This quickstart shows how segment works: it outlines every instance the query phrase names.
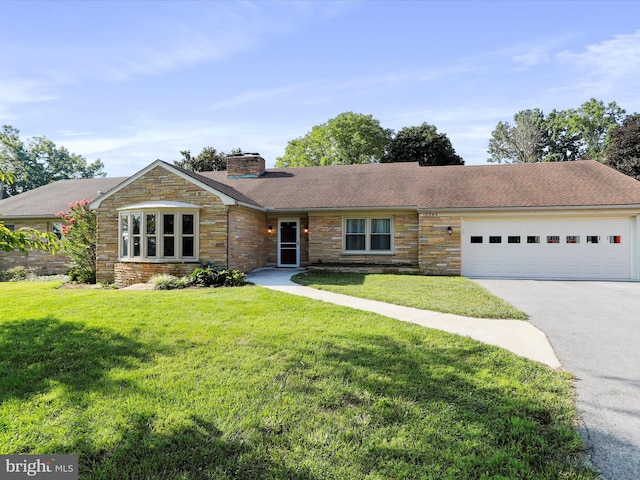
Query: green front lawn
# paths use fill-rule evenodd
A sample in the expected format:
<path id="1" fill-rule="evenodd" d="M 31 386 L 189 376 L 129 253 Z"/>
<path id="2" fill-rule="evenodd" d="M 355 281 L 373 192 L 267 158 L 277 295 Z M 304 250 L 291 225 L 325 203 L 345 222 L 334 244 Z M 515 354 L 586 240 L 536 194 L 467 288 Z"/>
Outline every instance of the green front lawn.
<path id="1" fill-rule="evenodd" d="M 327 291 L 421 309 L 479 318 L 512 319 L 526 319 L 526 315 L 471 280 L 461 277 L 379 274 L 349 273 L 312 270 L 294 276 L 292 280 L 300 284 Z"/>
<path id="2" fill-rule="evenodd" d="M 582 444 L 576 430 L 571 376 L 475 341 L 378 316 L 257 287 L 169 291 L 67 290 L 54 288 L 54 283 L 1 283 L 0 288 L 0 453 L 78 453 L 81 479 L 340 479 L 596 479 L 597 475 L 579 464 Z"/>

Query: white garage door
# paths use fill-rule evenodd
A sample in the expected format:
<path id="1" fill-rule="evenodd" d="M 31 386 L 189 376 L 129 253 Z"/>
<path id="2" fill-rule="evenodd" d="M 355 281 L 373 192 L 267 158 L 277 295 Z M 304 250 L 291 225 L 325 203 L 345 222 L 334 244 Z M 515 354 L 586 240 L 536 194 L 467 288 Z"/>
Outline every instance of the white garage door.
<path id="1" fill-rule="evenodd" d="M 470 277 L 497 277 L 543 279 L 597 279 L 628 280 L 631 275 L 631 220 L 623 218 L 604 219 L 504 219 L 464 220 L 462 234 L 462 275 Z"/>

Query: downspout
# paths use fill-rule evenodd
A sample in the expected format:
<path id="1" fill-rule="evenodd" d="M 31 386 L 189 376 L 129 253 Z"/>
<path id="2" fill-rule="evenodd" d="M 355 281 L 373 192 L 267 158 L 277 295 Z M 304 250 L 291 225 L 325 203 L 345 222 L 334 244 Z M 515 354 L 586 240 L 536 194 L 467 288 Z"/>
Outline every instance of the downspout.
<path id="1" fill-rule="evenodd" d="M 231 242 L 231 238 L 230 219 L 231 207 L 228 206 L 227 209 L 227 243 L 226 241 L 227 247 L 227 262 L 226 269 L 230 269 Z"/>

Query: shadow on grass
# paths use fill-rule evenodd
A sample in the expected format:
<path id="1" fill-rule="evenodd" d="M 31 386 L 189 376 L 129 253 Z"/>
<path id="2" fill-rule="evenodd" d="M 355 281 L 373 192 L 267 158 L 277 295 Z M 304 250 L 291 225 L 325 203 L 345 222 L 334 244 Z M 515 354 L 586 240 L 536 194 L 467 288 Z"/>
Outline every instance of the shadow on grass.
<path id="1" fill-rule="evenodd" d="M 222 431 L 214 424 L 198 416 L 192 416 L 179 426 L 165 433 L 158 433 L 155 429 L 156 418 L 151 415 L 138 414 L 117 446 L 105 451 L 96 451 L 85 445 L 78 445 L 76 451 L 80 451 L 80 478 L 96 480 L 109 480 L 122 478 L 158 480 L 169 479 L 214 479 L 218 480 L 235 479 L 251 480 L 266 479 L 311 480 L 316 478 L 303 468 L 293 469 L 276 464 L 268 457 L 269 451 L 258 452 L 246 442 L 223 437 Z"/>
<path id="2" fill-rule="evenodd" d="M 12 398 L 20 398 L 45 392 L 51 388 L 52 384 L 62 384 L 73 392 L 88 391 L 106 387 L 105 374 L 114 367 L 132 367 L 148 358 L 150 353 L 148 346 L 119 334 L 104 329 L 89 327 L 77 322 L 63 322 L 53 317 L 0 323 L 0 375 L 2 387 L 0 391 L 0 401 Z"/>
<path id="3" fill-rule="evenodd" d="M 314 352 L 313 362 L 325 365 L 323 377 L 341 379 L 341 389 L 323 390 L 322 378 L 316 377 L 301 388 L 307 396 L 318 399 L 319 407 L 328 412 L 359 410 L 359 418 L 367 418 L 368 425 L 377 427 L 382 436 L 378 439 L 372 428 L 353 429 L 348 435 L 349 441 L 362 445 L 351 458 L 360 471 L 375 478 L 386 478 L 390 475 L 400 478 L 413 478 L 419 472 L 426 478 L 563 478 L 568 472 L 586 474 L 589 470 L 581 464 L 582 445 L 573 423 L 572 411 L 554 401 L 555 395 L 564 399 L 570 394 L 561 392 L 567 379 L 553 378 L 557 373 L 541 365 L 522 360 L 514 360 L 512 355 L 496 348 L 451 337 L 450 348 L 442 348 L 446 341 L 436 341 L 432 347 L 418 337 L 403 343 L 384 335 L 363 334 L 349 337 L 348 341 L 327 343 L 324 350 Z M 291 362 L 291 369 L 303 375 L 302 367 Z M 308 356 L 300 351 L 299 356 L 312 363 Z M 545 390 L 546 385 L 557 393 Z"/>
<path id="4" fill-rule="evenodd" d="M 321 286 L 326 285 L 340 286 L 351 285 L 364 285 L 367 275 L 363 273 L 343 272 L 333 272 L 326 270 L 314 270 L 309 272 L 304 272 L 293 276 L 291 281 L 304 285 L 308 285 L 312 284 Z"/>

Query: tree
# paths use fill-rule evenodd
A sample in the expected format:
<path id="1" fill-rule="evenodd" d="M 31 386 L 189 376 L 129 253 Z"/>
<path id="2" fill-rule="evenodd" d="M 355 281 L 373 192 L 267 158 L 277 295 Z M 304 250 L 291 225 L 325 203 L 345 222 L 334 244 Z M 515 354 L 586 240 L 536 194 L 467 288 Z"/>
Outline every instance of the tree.
<path id="1" fill-rule="evenodd" d="M 277 158 L 276 167 L 299 167 L 344 164 L 354 164 L 377 163 L 382 160 L 393 131 L 381 127 L 379 121 L 374 119 L 371 115 L 358 114 L 351 112 L 344 112 L 322 124 L 315 126 L 305 136 L 290 141 L 286 147 L 284 156 Z"/>
<path id="2" fill-rule="evenodd" d="M 640 114 L 636 113 L 625 118 L 621 125 L 613 127 L 609 133 L 609 142 L 606 149 L 604 157 L 604 163 L 627 175 L 628 175 L 640 181 Z"/>
<path id="3" fill-rule="evenodd" d="M 544 122 L 547 133 L 545 151 L 542 161 L 573 161 L 581 159 L 583 154 L 583 144 L 581 134 L 570 126 L 570 111 L 558 111 L 554 108 L 546 118 Z"/>
<path id="4" fill-rule="evenodd" d="M 234 149 L 228 154 L 222 151 L 218 152 L 214 147 L 204 147 L 200 154 L 196 157 L 191 156 L 190 150 L 184 150 L 179 152 L 184 158 L 181 160 L 174 161 L 174 164 L 182 168 L 196 172 L 213 171 L 222 171 L 227 169 L 227 157 L 241 153 L 241 149 L 238 148 Z"/>
<path id="5" fill-rule="evenodd" d="M 541 161 L 546 141 L 546 136 L 543 113 L 538 109 L 520 111 L 514 115 L 515 125 L 511 125 L 507 122 L 499 122 L 491 135 L 488 152 L 490 155 L 489 162 L 522 163 Z"/>
<path id="6" fill-rule="evenodd" d="M 103 163 L 98 159 L 89 165 L 83 156 L 71 153 L 65 147 L 57 147 L 55 143 L 43 136 L 33 138 L 26 144 L 21 140 L 18 129 L 5 124 L 0 132 L 0 170 L 12 172 L 14 183 L 2 183 L 3 194 L 0 194 L 0 198 L 6 195 L 15 195 L 61 179 L 82 178 L 93 178 L 99 176 L 105 176 Z"/>
<path id="7" fill-rule="evenodd" d="M 438 133 L 436 127 L 425 122 L 418 126 L 402 128 L 391 140 L 385 156 L 382 160 L 383 163 L 408 162 L 417 162 L 422 166 L 445 165 L 464 165 L 464 160 L 457 155 L 448 137 L 443 133 Z"/>
<path id="8" fill-rule="evenodd" d="M 56 236 L 51 233 L 43 233 L 31 228 L 21 228 L 16 231 L 10 230 L 0 221 L 0 250 L 7 252 L 12 252 L 17 250 L 25 254 L 30 250 L 38 249 L 54 253 L 59 247 Z M 0 185 L 9 184 L 12 182 L 12 175 L 0 168 Z"/>
<path id="9" fill-rule="evenodd" d="M 609 132 L 621 123 L 625 116 L 625 110 L 620 108 L 614 101 L 605 106 L 604 102 L 592 98 L 575 110 L 569 110 L 566 117 L 568 124 L 568 131 L 579 136 L 581 140 L 581 156 L 588 159 L 602 161 L 607 145 Z"/>
<path id="10" fill-rule="evenodd" d="M 56 215 L 66 220 L 62 227 L 63 238 L 60 244 L 60 249 L 71 261 L 70 275 L 71 279 L 86 283 L 96 283 L 96 248 L 97 216 L 95 210 L 89 209 L 89 201 L 83 200 L 78 202 L 70 204 L 67 212 L 60 212 Z"/>

